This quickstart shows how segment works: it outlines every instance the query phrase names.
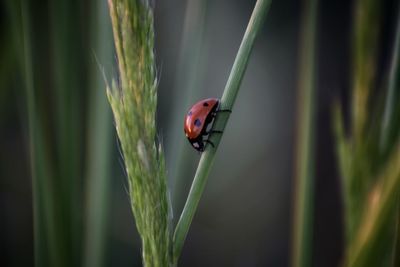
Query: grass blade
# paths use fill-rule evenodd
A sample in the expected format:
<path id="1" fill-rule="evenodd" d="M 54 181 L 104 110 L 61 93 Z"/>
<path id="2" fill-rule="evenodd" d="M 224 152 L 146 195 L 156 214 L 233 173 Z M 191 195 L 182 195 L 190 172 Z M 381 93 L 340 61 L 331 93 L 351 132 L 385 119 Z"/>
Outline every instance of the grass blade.
<path id="1" fill-rule="evenodd" d="M 107 229 L 109 213 L 110 188 L 111 146 L 111 137 L 112 129 L 110 126 L 111 118 L 111 114 L 104 91 L 104 78 L 99 67 L 93 58 L 90 89 L 88 123 L 88 134 L 91 138 L 88 139 L 87 176 L 86 203 L 85 241 L 83 265 L 88 267 L 93 266 L 104 266 L 106 255 L 106 247 Z M 94 57 L 98 57 L 100 62 L 112 62 L 112 36 L 110 22 L 104 19 L 107 15 L 107 3 L 103 1 L 94 1 L 93 8 L 91 29 L 93 34 L 91 39 L 95 48 L 95 53 Z"/>
<path id="2" fill-rule="evenodd" d="M 75 266 L 81 262 L 82 254 L 82 210 L 78 209 L 83 201 L 82 188 L 83 174 L 82 170 L 83 154 L 83 122 L 83 97 L 81 93 L 87 84 L 81 76 L 86 73 L 87 60 L 88 56 L 83 50 L 79 43 L 83 41 L 81 35 L 86 33 L 85 28 L 81 26 L 82 17 L 79 13 L 84 5 L 79 1 L 59 0 L 49 2 L 50 13 L 51 53 L 51 63 L 53 67 L 53 75 L 52 80 L 55 93 L 55 110 L 54 115 L 56 146 L 56 155 L 53 166 L 57 166 L 53 179 L 58 194 L 60 223 L 63 228 L 63 241 L 65 253 L 68 255 L 65 264 L 69 266 Z"/>
<path id="3" fill-rule="evenodd" d="M 185 113 L 187 108 L 198 90 L 201 70 L 204 65 L 204 60 L 201 56 L 204 43 L 204 35 L 207 5 L 207 1 L 201 0 L 192 0 L 187 3 L 185 15 L 185 19 L 177 71 L 175 78 L 175 93 L 175 97 L 171 97 L 171 101 L 176 101 L 176 104 L 171 103 L 171 118 L 168 124 L 170 129 L 168 135 L 171 139 L 170 143 L 171 151 L 167 157 L 171 161 L 169 170 L 169 175 L 172 179 L 172 195 L 174 210 L 178 210 L 182 208 L 185 196 L 183 191 L 186 179 L 188 155 L 188 150 L 187 141 L 182 136 L 182 119 L 181 115 Z"/>
<path id="4" fill-rule="evenodd" d="M 34 74 L 32 60 L 32 50 L 30 20 L 29 3 L 22 1 L 21 6 L 23 57 L 24 61 L 27 105 L 29 130 L 30 155 L 32 179 L 33 199 L 34 237 L 34 250 L 35 266 L 62 266 L 65 259 L 65 255 L 62 251 L 60 241 L 60 229 L 55 219 L 55 201 L 53 188 L 51 180 L 52 172 L 50 167 L 51 163 L 46 152 L 48 148 L 46 143 L 43 138 L 44 137 L 40 115 L 37 110 L 37 100 L 35 96 Z"/>
<path id="5" fill-rule="evenodd" d="M 369 0 L 359 0 L 355 2 L 355 18 L 354 23 L 352 48 L 353 58 L 352 66 L 353 74 L 352 107 L 352 133 L 354 137 L 355 146 L 361 146 L 359 143 L 363 142 L 365 131 L 367 127 L 368 111 L 368 101 L 374 84 L 376 67 L 376 62 L 378 42 L 379 22 L 380 10 L 379 1 Z"/>
<path id="6" fill-rule="evenodd" d="M 391 61 L 389 75 L 389 79 L 387 91 L 386 98 L 385 108 L 382 122 L 381 129 L 380 143 L 381 151 L 386 150 L 389 143 L 389 139 L 391 136 L 391 125 L 393 125 L 393 119 L 395 118 L 396 102 L 396 92 L 399 88 L 400 61 L 400 5 L 398 9 L 396 30 L 392 56 Z"/>
<path id="7" fill-rule="evenodd" d="M 243 78 L 255 39 L 262 25 L 270 6 L 271 0 L 258 0 L 252 14 L 234 63 L 221 100 L 221 109 L 227 109 L 232 110 L 237 95 Z M 216 152 L 221 139 L 222 135 L 215 135 L 211 137 L 211 141 L 215 144 L 214 148 L 207 146 L 201 157 L 186 203 L 174 233 L 173 244 L 173 261 L 176 264 L 179 257 L 191 223 L 199 202 L 215 157 Z M 215 122 L 215 128 L 224 130 L 230 115 L 225 113 L 218 116 Z"/>
<path id="8" fill-rule="evenodd" d="M 400 191 L 400 147 L 397 146 L 394 153 L 393 152 L 382 172 L 377 179 L 378 183 L 373 188 L 370 193 L 364 210 L 368 210 L 364 215 L 361 224 L 354 241 L 350 246 L 348 253 L 347 266 L 357 267 L 360 266 L 368 266 L 373 263 L 380 264 L 383 260 L 382 254 L 380 254 L 379 246 L 381 246 L 382 232 L 388 229 L 388 221 L 390 222 L 389 226 L 393 225 L 392 217 L 391 213 L 398 208 L 398 198 Z"/>
<path id="9" fill-rule="evenodd" d="M 293 223 L 292 266 L 300 267 L 311 266 L 313 229 L 313 213 L 315 162 L 314 154 L 315 126 L 315 105 L 316 92 L 315 83 L 316 71 L 315 62 L 316 40 L 317 0 L 309 0 L 304 2 L 304 7 L 302 29 L 302 39 L 300 57 L 301 55 L 299 68 L 300 72 L 297 120 L 297 146 L 295 174 L 296 178 L 295 187 L 295 213 Z"/>

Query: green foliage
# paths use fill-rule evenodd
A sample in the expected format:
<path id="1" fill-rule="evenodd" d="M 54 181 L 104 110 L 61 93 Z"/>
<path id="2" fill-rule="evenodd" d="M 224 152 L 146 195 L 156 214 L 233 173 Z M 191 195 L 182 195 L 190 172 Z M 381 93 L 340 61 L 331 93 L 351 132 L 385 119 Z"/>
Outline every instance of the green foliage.
<path id="1" fill-rule="evenodd" d="M 104 54 L 111 54 L 111 48 L 102 46 L 109 37 L 105 32 L 94 33 L 104 16 L 105 7 L 99 11 L 99 20 L 93 19 L 93 14 L 86 10 L 86 5 L 70 0 L 48 1 L 44 11 L 49 17 L 34 16 L 36 5 L 31 1 L 10 1 L 6 3 L 12 12 L 12 21 L 15 48 L 24 70 L 29 131 L 30 157 L 32 172 L 35 261 L 36 266 L 99 266 L 105 261 L 102 257 L 106 242 L 107 205 L 109 200 L 110 130 L 109 112 L 99 73 L 85 73 L 92 55 L 78 45 L 90 39 L 91 46 L 104 52 L 98 59 L 101 64 L 105 61 Z M 379 0 L 357 0 L 355 7 L 352 45 L 352 98 L 350 127 L 346 130 L 341 107 L 337 102 L 334 108 L 334 125 L 343 196 L 346 249 L 344 264 L 348 266 L 398 266 L 399 248 L 400 142 L 400 93 L 399 89 L 400 65 L 400 15 L 399 17 L 387 85 L 385 100 L 375 96 L 381 14 Z M 156 123 L 157 93 L 158 82 L 154 54 L 154 38 L 153 11 L 148 0 L 108 0 L 118 61 L 119 76 L 107 85 L 107 96 L 113 112 L 128 179 L 131 206 L 142 242 L 144 266 L 165 266 L 176 265 L 191 223 L 206 184 L 222 135 L 214 135 L 210 138 L 216 147 L 208 146 L 201 157 L 185 207 L 172 237 L 171 221 L 164 154 L 157 139 Z M 296 189 L 296 215 L 294 223 L 293 266 L 309 266 L 311 261 L 313 208 L 315 88 L 316 69 L 314 62 L 317 7 L 315 0 L 306 1 L 301 45 L 299 102 L 296 171 L 298 182 Z M 270 7 L 271 0 L 258 0 L 239 49 L 221 100 L 221 109 L 232 109 L 242 81 L 255 39 Z M 199 53 L 193 53 L 187 44 L 182 52 L 182 70 L 177 74 L 189 80 L 187 87 L 181 81 L 177 87 L 194 88 L 196 69 L 183 68 L 189 63 L 198 62 Z M 228 112 L 217 115 L 214 128 L 223 131 L 229 118 Z M 202 25 L 205 19 L 204 6 L 198 11 L 198 24 Z M 202 39 L 193 23 L 190 37 Z M 76 13 L 92 15 L 89 24 L 85 18 L 76 19 Z M 84 197 L 87 201 L 86 214 L 79 207 Z M 82 187 L 84 174 L 88 175 L 87 188 Z M 91 136 L 86 148 L 82 136 Z M 89 88 L 87 96 L 81 93 L 81 88 Z M 86 228 L 83 235 L 83 219 L 86 215 Z M 2 76 L 9 74 L 2 67 Z M 173 144 L 180 143 L 175 135 Z M 86 245 L 82 256 L 82 244 Z"/>
<path id="2" fill-rule="evenodd" d="M 388 92 L 386 98 L 384 112 L 380 110 L 377 101 L 371 98 L 375 82 L 380 14 L 379 1 L 359 0 L 355 7 L 353 50 L 353 84 L 351 134 L 346 135 L 340 107 L 336 104 L 334 112 L 334 118 L 335 128 L 344 202 L 345 216 L 344 216 L 347 246 L 345 264 L 347 266 L 394 266 L 393 259 L 395 252 L 395 246 L 397 226 L 398 197 L 400 192 L 400 149 L 397 136 L 398 132 L 398 125 L 393 119 L 399 107 L 399 100 L 394 91 L 398 89 L 396 73 L 398 72 L 399 60 L 398 56 L 399 42 L 399 30 L 398 28 L 392 61 Z M 382 125 L 376 123 L 382 120 Z"/>
<path id="3" fill-rule="evenodd" d="M 156 139 L 156 123 L 155 119 L 157 103 L 157 81 L 154 54 L 154 41 L 153 12 L 147 1 L 131 0 L 108 0 L 119 67 L 119 80 L 113 80 L 111 87 L 107 87 L 107 93 L 114 115 L 116 128 L 123 154 L 128 181 L 132 210 L 134 214 L 137 227 L 142 239 L 143 249 L 143 261 L 145 266 L 168 266 L 170 262 L 170 248 L 171 244 L 170 223 L 168 195 L 166 181 L 166 172 L 164 156 L 161 148 Z"/>
<path id="4" fill-rule="evenodd" d="M 100 72 L 94 63 L 93 52 L 103 61 L 105 54 L 112 55 L 112 50 L 110 46 L 106 52 L 93 43 L 98 43 L 106 47 L 108 38 L 106 33 L 94 40 L 97 33 L 107 28 L 100 28 L 98 23 L 87 23 L 96 16 L 96 8 L 87 13 L 81 12 L 86 4 L 78 1 L 61 0 L 59 1 L 47 1 L 41 5 L 36 5 L 31 1 L 8 1 L 7 6 L 10 12 L 14 38 L 15 54 L 24 70 L 25 94 L 29 127 L 29 146 L 32 180 L 34 247 L 35 266 L 81 266 L 83 256 L 82 249 L 84 241 L 89 248 L 84 257 L 88 265 L 99 267 L 106 257 L 104 251 L 107 233 L 105 227 L 108 221 L 108 206 L 106 202 L 110 194 L 109 180 L 111 139 L 110 114 L 103 88 L 104 84 Z M 88 188 L 88 207 L 81 206 L 85 197 L 84 177 L 86 173 L 89 179 Z M 86 134 L 93 130 L 97 133 L 90 141 L 88 147 L 84 146 Z M 92 66 L 93 72 L 89 73 L 87 66 Z M 89 127 L 83 127 L 86 122 L 87 114 Z M 83 43 L 87 43 L 88 47 L 79 46 Z M 84 227 L 84 216 L 88 226 Z M 85 92 L 90 92 L 87 100 Z M 86 48 L 95 48 L 95 52 Z"/>

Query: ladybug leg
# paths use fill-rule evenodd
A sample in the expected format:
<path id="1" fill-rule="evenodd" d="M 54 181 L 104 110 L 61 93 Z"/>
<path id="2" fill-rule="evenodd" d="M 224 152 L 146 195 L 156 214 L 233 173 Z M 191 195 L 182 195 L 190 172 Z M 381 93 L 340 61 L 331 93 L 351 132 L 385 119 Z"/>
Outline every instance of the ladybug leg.
<path id="1" fill-rule="evenodd" d="M 205 143 L 209 143 L 213 148 L 215 147 L 214 143 L 209 140 L 205 139 L 207 140 L 204 140 Z"/>
<path id="2" fill-rule="evenodd" d="M 223 131 L 217 130 L 210 130 L 208 131 L 207 132 L 206 130 L 205 135 L 210 135 L 215 133 L 219 133 L 219 134 L 223 133 Z"/>

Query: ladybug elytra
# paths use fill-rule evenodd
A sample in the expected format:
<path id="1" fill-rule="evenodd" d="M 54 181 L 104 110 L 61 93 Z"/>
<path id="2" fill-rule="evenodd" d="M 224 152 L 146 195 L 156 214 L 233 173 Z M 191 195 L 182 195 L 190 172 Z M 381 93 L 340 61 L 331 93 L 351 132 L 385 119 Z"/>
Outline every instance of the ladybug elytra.
<path id="1" fill-rule="evenodd" d="M 184 131 L 186 136 L 193 147 L 200 152 L 204 151 L 205 147 L 205 143 L 209 143 L 214 146 L 212 142 L 207 139 L 211 133 L 222 133 L 221 131 L 217 131 L 211 130 L 213 122 L 217 112 L 226 111 L 230 112 L 230 110 L 218 110 L 220 102 L 218 98 L 209 98 L 200 101 L 193 105 L 185 117 L 184 127 Z"/>

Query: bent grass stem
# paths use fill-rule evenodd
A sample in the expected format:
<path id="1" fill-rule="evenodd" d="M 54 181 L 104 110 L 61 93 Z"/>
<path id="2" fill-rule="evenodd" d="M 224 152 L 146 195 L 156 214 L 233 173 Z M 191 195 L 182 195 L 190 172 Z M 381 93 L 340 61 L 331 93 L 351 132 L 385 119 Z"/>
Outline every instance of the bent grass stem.
<path id="1" fill-rule="evenodd" d="M 221 100 L 221 109 L 225 109 L 232 110 L 237 95 L 240 87 L 241 82 L 245 72 L 255 39 L 260 30 L 270 6 L 271 0 L 258 0 L 252 14 L 237 54 Z M 207 146 L 201 157 L 186 203 L 175 230 L 173 240 L 173 261 L 175 265 L 179 257 L 191 223 L 198 205 L 214 160 L 216 152 L 223 134 L 220 134 L 211 136 L 211 140 L 216 147 Z M 214 128 L 224 130 L 229 118 L 230 113 L 222 113 L 217 116 Z"/>

